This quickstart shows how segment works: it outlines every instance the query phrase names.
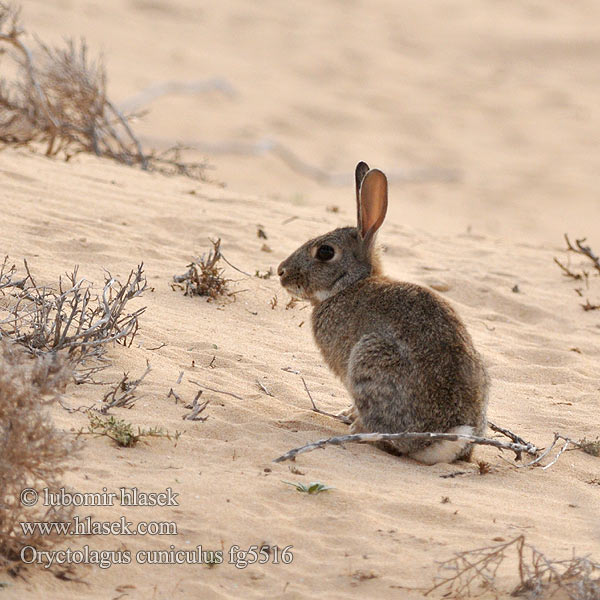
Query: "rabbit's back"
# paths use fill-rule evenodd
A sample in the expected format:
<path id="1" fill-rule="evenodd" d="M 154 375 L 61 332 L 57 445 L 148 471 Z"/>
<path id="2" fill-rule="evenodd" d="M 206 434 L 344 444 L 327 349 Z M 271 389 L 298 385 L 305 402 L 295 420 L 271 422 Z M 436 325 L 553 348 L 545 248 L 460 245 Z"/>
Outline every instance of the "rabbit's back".
<path id="1" fill-rule="evenodd" d="M 378 412 L 377 417 L 384 420 L 378 426 L 394 427 L 394 431 L 403 431 L 402 415 L 406 415 L 411 424 L 423 431 L 447 431 L 455 426 L 471 425 L 477 433 L 482 433 L 485 426 L 485 410 L 488 383 L 485 369 L 468 333 L 452 308 L 444 299 L 426 288 L 411 283 L 395 282 L 382 277 L 368 277 L 323 302 L 313 310 L 313 332 L 317 343 L 328 365 L 342 380 L 355 397 L 359 380 L 377 387 L 378 392 L 389 384 L 395 391 L 395 397 L 389 399 L 389 409 L 382 415 Z"/>

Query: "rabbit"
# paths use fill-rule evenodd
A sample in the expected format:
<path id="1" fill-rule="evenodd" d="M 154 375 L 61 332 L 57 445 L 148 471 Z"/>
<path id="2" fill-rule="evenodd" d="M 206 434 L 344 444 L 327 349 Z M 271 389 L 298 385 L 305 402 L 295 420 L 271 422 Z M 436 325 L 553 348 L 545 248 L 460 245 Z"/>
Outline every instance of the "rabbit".
<path id="1" fill-rule="evenodd" d="M 354 402 L 348 413 L 352 420 L 351 431 L 388 433 L 407 432 L 445 432 L 482 436 L 485 430 L 489 382 L 487 372 L 466 328 L 448 302 L 432 290 L 412 283 L 395 281 L 384 275 L 375 239 L 386 215 L 388 186 L 385 174 L 361 161 L 355 171 L 357 210 L 357 226 L 339 228 L 306 242 L 278 266 L 281 285 L 292 295 L 312 303 L 312 329 L 314 338 L 327 365 L 343 382 Z M 466 439 L 456 441 L 400 440 L 375 442 L 379 448 L 396 455 L 405 455 L 427 465 L 458 460 L 471 460 L 473 445 Z"/>

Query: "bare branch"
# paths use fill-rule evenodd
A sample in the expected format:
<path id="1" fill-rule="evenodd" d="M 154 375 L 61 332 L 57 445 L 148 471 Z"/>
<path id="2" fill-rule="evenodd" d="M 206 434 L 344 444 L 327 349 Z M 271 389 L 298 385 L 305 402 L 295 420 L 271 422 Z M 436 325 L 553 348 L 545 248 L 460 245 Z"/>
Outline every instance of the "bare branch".
<path id="1" fill-rule="evenodd" d="M 207 400 L 200 404 L 199 405 L 199 400 L 203 392 L 202 390 L 199 390 L 196 395 L 191 405 L 186 405 L 186 408 L 192 410 L 192 412 L 182 417 L 185 420 L 200 421 L 205 422 L 208 418 L 208 416 L 204 417 L 199 416 L 206 408 L 211 400 Z"/>
<path id="2" fill-rule="evenodd" d="M 534 447 L 534 445 L 528 442 L 518 435 L 510 430 L 499 426 L 493 423 L 488 421 L 488 425 L 491 430 L 495 432 L 500 433 L 511 439 L 513 442 Z"/>
<path id="3" fill-rule="evenodd" d="M 291 450 L 277 458 L 272 462 L 281 462 L 295 458 L 297 455 L 330 445 L 341 445 L 348 442 L 364 442 L 389 441 L 402 439 L 441 440 L 454 441 L 465 440 L 474 444 L 493 446 L 502 450 L 510 450 L 515 453 L 516 460 L 520 459 L 522 453 L 535 455 L 538 449 L 533 446 L 512 442 L 503 442 L 499 440 L 462 434 L 422 432 L 404 432 L 400 433 L 361 433 L 322 439 Z"/>

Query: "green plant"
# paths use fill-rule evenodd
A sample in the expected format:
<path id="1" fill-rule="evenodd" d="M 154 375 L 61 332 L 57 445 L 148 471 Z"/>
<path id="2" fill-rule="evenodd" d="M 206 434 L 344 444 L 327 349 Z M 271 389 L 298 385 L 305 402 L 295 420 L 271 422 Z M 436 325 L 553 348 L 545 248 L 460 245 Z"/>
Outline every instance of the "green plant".
<path id="1" fill-rule="evenodd" d="M 334 489 L 320 482 L 310 482 L 308 485 L 300 482 L 291 482 L 282 480 L 282 482 L 295 487 L 297 491 L 309 494 L 317 494 L 327 490 Z"/>
<path id="2" fill-rule="evenodd" d="M 600 457 L 600 437 L 598 437 L 594 440 L 589 440 L 584 437 L 578 442 L 580 449 L 586 453 L 596 457 Z"/>
<path id="3" fill-rule="evenodd" d="M 125 447 L 134 447 L 143 437 L 163 437 L 176 442 L 182 433 L 177 430 L 173 436 L 159 427 L 154 427 L 147 429 L 138 428 L 136 433 L 133 428 L 133 425 L 121 419 L 117 419 L 113 416 L 105 418 L 90 412 L 88 415 L 89 419 L 88 432 L 80 431 L 80 435 L 88 434 L 108 437 L 117 443 L 118 446 Z"/>

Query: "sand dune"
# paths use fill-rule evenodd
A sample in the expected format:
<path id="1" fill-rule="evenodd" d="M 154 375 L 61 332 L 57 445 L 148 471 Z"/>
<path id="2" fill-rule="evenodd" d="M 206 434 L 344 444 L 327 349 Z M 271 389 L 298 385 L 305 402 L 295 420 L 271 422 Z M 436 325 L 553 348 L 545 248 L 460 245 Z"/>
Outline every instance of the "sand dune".
<path id="1" fill-rule="evenodd" d="M 522 535 L 551 558 L 600 553 L 598 459 L 582 452 L 566 452 L 551 469 L 516 469 L 490 448 L 477 448 L 476 459 L 488 462 L 492 471 L 481 476 L 476 463 L 425 467 L 363 445 L 333 447 L 301 456 L 293 463 L 271 463 L 282 452 L 313 440 L 347 432 L 344 425 L 311 411 L 302 376 L 322 409 L 337 412 L 349 404 L 345 390 L 326 368 L 311 338 L 307 305 L 286 309 L 287 296 L 275 278 L 246 277 L 226 266 L 236 298 L 210 303 L 172 290 L 170 280 L 219 236 L 226 259 L 247 273 L 267 272 L 309 237 L 353 221 L 352 167 L 360 158 L 386 170 L 435 168 L 457 170 L 458 181 L 391 182 L 390 213 L 380 235 L 387 274 L 432 287 L 449 300 L 464 319 L 492 375 L 489 419 L 545 446 L 556 430 L 575 439 L 598 436 L 600 323 L 597 311 L 584 312 L 572 284 L 551 260 L 562 254 L 563 231 L 600 246 L 596 140 L 600 126 L 594 104 L 599 85 L 595 72 L 600 45 L 596 25 L 597 4 L 530 3 L 522 6 L 452 2 L 429 4 L 378 2 L 249 5 L 231 0 L 214 5 L 180 1 L 25 2 L 27 28 L 47 39 L 85 35 L 90 45 L 105 48 L 112 96 L 122 101 L 157 81 L 224 77 L 238 93 L 230 99 L 218 92 L 158 98 L 139 128 L 148 141 L 243 142 L 274 138 L 308 163 L 348 176 L 348 185 L 329 186 L 304 177 L 275 155 L 214 154 L 212 176 L 227 186 L 151 174 L 81 154 L 66 163 L 23 149 L 0 153 L 2 252 L 17 262 L 25 257 L 41 283 L 50 283 L 78 263 L 82 275 L 100 284 L 104 269 L 121 278 L 142 261 L 152 290 L 135 303 L 148 307 L 133 347 L 111 349 L 111 376 L 142 373 L 148 360 L 152 366 L 133 409 L 113 412 L 136 425 L 184 431 L 176 444 L 160 438 L 123 450 L 104 438 L 88 438 L 65 477 L 66 485 L 81 492 L 132 486 L 148 492 L 172 488 L 179 496 L 179 507 L 96 507 L 79 513 L 105 521 L 175 521 L 178 536 L 95 536 L 64 545 L 129 551 L 183 549 L 225 550 L 260 545 L 294 546 L 291 565 L 147 565 L 81 566 L 71 575 L 82 582 L 62 581 L 42 569 L 29 569 L 20 580 L 0 575 L 5 598 L 417 598 L 435 580 L 438 562 L 457 552 Z M 205 391 L 207 422 L 182 421 L 188 410 L 167 396 L 172 386 L 187 404 L 199 389 L 191 380 L 235 395 Z M 100 402 L 102 390 L 96 386 L 71 386 L 64 401 L 74 408 Z M 68 433 L 86 426 L 87 416 L 55 407 L 51 417 Z M 281 481 L 322 482 L 335 488 L 314 497 L 299 493 Z M 507 590 L 517 581 L 515 571 L 505 573 Z M 593 280 L 589 298 L 600 298 L 600 286 Z M 256 237 L 259 223 L 269 239 Z"/>

